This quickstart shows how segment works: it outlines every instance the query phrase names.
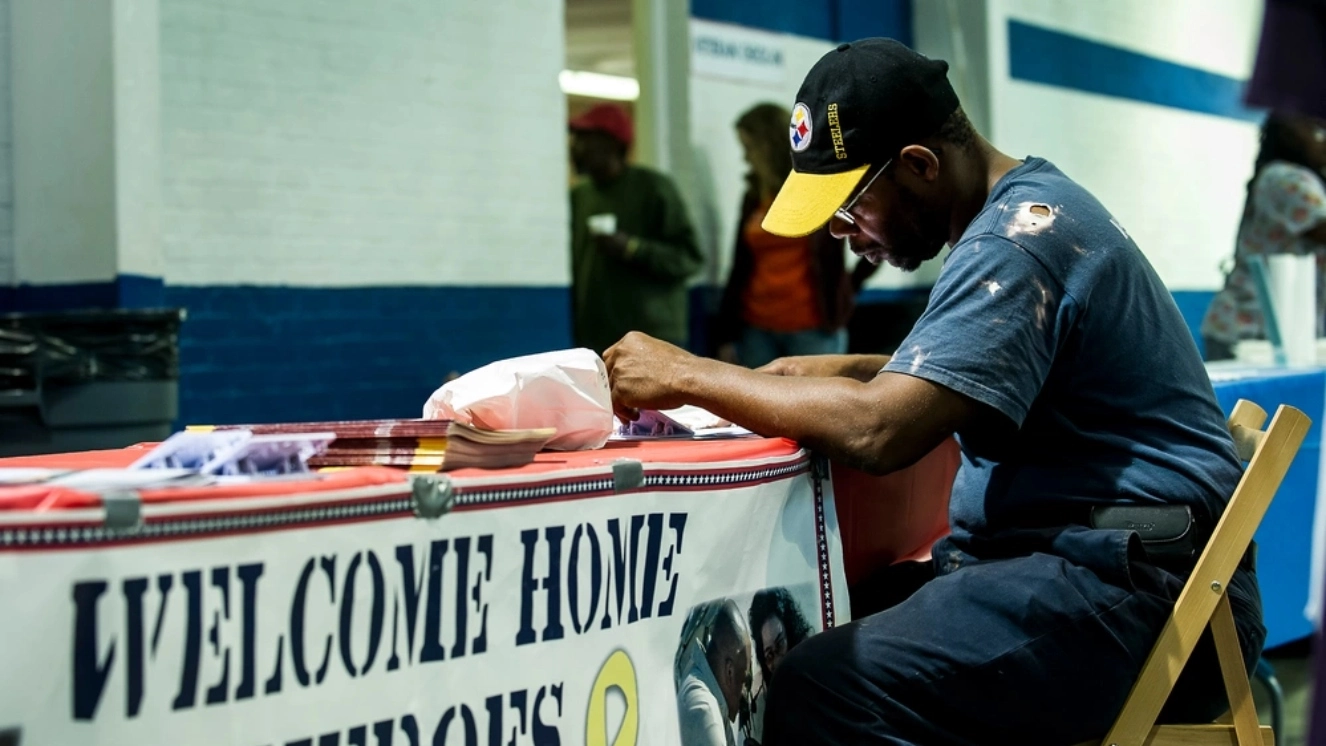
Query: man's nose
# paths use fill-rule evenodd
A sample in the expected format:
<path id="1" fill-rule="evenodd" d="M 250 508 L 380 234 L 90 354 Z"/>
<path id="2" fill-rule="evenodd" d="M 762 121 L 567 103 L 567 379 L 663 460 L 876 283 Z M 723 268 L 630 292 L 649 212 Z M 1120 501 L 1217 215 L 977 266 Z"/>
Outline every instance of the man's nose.
<path id="1" fill-rule="evenodd" d="M 844 220 L 835 214 L 830 220 L 828 225 L 831 235 L 837 239 L 845 239 L 859 234 L 860 230 L 854 223 Z"/>

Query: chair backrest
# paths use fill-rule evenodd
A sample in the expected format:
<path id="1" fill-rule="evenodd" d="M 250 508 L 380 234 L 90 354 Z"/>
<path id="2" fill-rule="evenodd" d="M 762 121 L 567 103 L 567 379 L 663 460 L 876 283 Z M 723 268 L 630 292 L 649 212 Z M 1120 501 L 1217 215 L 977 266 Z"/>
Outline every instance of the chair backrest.
<path id="1" fill-rule="evenodd" d="M 1252 402 L 1239 400 L 1227 422 L 1240 457 L 1249 463 L 1147 660 L 1115 724 L 1102 743 L 1123 746 L 1143 743 L 1205 629 L 1210 625 L 1215 636 L 1239 743 L 1261 743 L 1249 688 L 1228 603 L 1224 593 L 1312 422 L 1300 411 L 1283 405 L 1278 408 L 1269 428 L 1261 432 L 1267 413 Z"/>

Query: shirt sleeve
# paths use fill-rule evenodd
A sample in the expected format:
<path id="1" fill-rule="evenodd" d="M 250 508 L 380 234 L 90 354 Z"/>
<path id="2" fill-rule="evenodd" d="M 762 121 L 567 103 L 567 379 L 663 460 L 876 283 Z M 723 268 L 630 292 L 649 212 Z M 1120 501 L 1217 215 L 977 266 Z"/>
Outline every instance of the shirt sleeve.
<path id="1" fill-rule="evenodd" d="M 984 235 L 962 242 L 949 256 L 931 295 L 927 308 L 884 369 L 925 379 L 955 391 L 1000 411 L 1019 428 L 1048 377 L 1060 341 L 1072 324 L 1073 304 L 1042 264 L 1014 242 L 998 236 Z"/>
<path id="2" fill-rule="evenodd" d="M 678 696 L 678 711 L 681 734 L 680 742 L 686 746 L 727 746 L 727 725 L 722 721 L 721 713 L 714 698 L 703 685 L 690 684 L 682 689 Z"/>
<path id="3" fill-rule="evenodd" d="M 1254 182 L 1254 197 L 1257 211 L 1266 218 L 1280 226 L 1291 235 L 1299 236 L 1326 220 L 1326 187 L 1318 176 L 1306 168 L 1283 162 L 1275 162 L 1264 167 Z"/>
<path id="4" fill-rule="evenodd" d="M 685 280 L 701 269 L 703 260 L 694 230 L 680 195 L 671 181 L 665 178 L 659 178 L 657 184 L 657 214 L 652 223 L 656 227 L 657 235 L 634 237 L 637 242 L 636 248 L 628 260 L 662 279 Z"/>

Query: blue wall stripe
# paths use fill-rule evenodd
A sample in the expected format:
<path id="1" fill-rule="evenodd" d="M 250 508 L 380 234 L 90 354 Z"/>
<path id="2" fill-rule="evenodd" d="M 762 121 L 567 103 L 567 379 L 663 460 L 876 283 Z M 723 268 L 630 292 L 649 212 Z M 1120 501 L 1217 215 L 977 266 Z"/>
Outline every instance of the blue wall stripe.
<path id="1" fill-rule="evenodd" d="M 1246 121 L 1260 121 L 1262 114 L 1243 106 L 1244 81 L 1050 29 L 1014 20 L 1008 22 L 1009 76 L 1016 79 Z"/>
<path id="2" fill-rule="evenodd" d="M 749 0 L 691 0 L 691 13 L 693 17 L 765 30 L 833 41 L 849 41 L 865 37 L 887 36 L 911 45 L 913 39 L 912 0 L 762 0 L 756 3 Z"/>
<path id="3" fill-rule="evenodd" d="M 230 423 L 419 416 L 426 397 L 452 373 L 464 373 L 498 359 L 570 347 L 568 291 L 563 287 L 371 287 L 363 288 L 219 287 L 167 286 L 165 294 L 167 305 L 188 309 L 180 340 L 181 380 L 180 417 L 183 423 Z"/>
<path id="4" fill-rule="evenodd" d="M 165 301 L 164 281 L 160 278 L 137 275 L 129 275 L 123 274 L 118 276 L 116 280 L 118 301 L 121 308 L 133 308 L 137 309 L 162 307 Z"/>
<path id="5" fill-rule="evenodd" d="M 566 287 L 402 287 L 312 288 L 241 286 L 164 286 L 150 278 L 121 278 L 115 282 L 67 286 L 23 286 L 21 295 L 32 311 L 113 306 L 117 296 L 159 294 L 154 306 L 181 307 L 188 312 L 180 332 L 180 425 L 418 416 L 426 397 L 452 373 L 464 373 L 498 359 L 570 347 L 569 294 Z M 706 345 L 704 325 L 716 290 L 698 287 L 692 291 L 692 349 L 702 350 Z M 1214 291 L 1174 291 L 1174 297 L 1195 335 Z M 860 305 L 924 302 L 928 288 L 863 291 Z"/>
<path id="6" fill-rule="evenodd" d="M 836 0 L 837 40 L 850 41 L 862 38 L 883 36 L 895 39 L 909 46 L 913 44 L 913 0 Z"/>
<path id="7" fill-rule="evenodd" d="M 33 312 L 104 308 L 152 308 L 162 306 L 164 284 L 161 278 L 126 274 L 109 281 L 37 285 L 27 284 L 0 288 L 0 312 Z"/>

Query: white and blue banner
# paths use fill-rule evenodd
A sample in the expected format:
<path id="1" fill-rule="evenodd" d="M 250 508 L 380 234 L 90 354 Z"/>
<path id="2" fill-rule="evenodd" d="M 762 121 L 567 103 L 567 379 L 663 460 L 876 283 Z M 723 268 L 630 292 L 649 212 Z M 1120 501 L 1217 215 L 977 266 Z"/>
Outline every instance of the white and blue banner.
<path id="1" fill-rule="evenodd" d="M 703 652 L 704 631 L 693 624 L 707 603 L 731 601 L 740 611 L 749 667 L 728 723 L 735 743 L 758 743 L 764 669 L 803 636 L 848 619 L 837 524 L 828 481 L 814 478 L 805 452 L 787 448 L 766 458 L 698 465 L 650 464 L 626 491 L 612 466 L 452 481 L 450 511 L 436 518 L 420 518 L 408 483 L 308 496 L 145 505 L 139 528 L 128 533 L 98 527 L 90 510 L 0 513 L 0 640 L 0 731 L 19 744 L 295 746 L 509 746 L 679 744 L 677 667 Z"/>

